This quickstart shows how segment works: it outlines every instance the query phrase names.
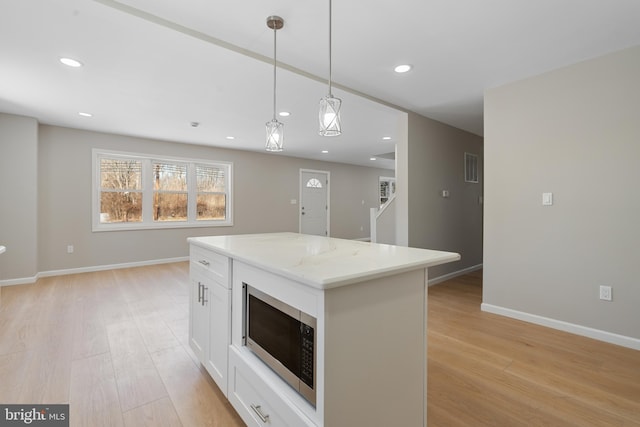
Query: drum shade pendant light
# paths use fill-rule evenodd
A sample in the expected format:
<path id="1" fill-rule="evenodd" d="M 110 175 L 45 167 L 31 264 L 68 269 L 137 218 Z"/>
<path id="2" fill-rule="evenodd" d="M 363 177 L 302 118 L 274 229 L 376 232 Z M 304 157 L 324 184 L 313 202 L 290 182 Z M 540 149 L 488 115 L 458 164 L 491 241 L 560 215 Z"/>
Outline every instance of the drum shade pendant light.
<path id="1" fill-rule="evenodd" d="M 268 16 L 266 23 L 269 28 L 273 29 L 274 39 L 273 72 L 273 116 L 272 120 L 266 123 L 266 150 L 272 152 L 278 152 L 283 151 L 284 133 L 284 124 L 277 121 L 276 116 L 276 34 L 277 30 L 283 28 L 284 22 L 282 18 L 278 16 Z"/>
<path id="2" fill-rule="evenodd" d="M 341 99 L 333 97 L 331 89 L 332 89 L 332 69 L 331 65 L 332 31 L 332 0 L 329 0 L 329 62 L 328 95 L 320 100 L 319 109 L 319 134 L 322 136 L 337 136 L 341 134 L 341 121 L 340 117 Z"/>

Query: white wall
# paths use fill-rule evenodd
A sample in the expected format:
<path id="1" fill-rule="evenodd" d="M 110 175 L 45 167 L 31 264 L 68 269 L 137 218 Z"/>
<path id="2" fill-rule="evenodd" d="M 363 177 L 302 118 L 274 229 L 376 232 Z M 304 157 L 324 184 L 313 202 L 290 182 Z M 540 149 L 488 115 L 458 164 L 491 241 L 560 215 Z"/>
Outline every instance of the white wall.
<path id="1" fill-rule="evenodd" d="M 37 165 L 38 125 L 35 119 L 4 114 L 0 113 L 0 245 L 6 246 L 7 251 L 0 256 L 0 281 L 12 277 L 34 277 L 37 272 L 37 186 L 38 172 Z"/>
<path id="2" fill-rule="evenodd" d="M 640 281 L 637 274 L 640 261 L 640 46 L 486 91 L 485 100 L 485 131 L 484 304 L 508 309 L 628 337 L 640 338 Z M 599 301 L 599 285 L 613 286 L 613 302 Z M 541 206 L 542 192 L 553 192 L 554 206 Z"/>
<path id="3" fill-rule="evenodd" d="M 406 241 L 407 246 L 457 252 L 461 254 L 461 261 L 431 268 L 428 275 L 433 278 L 482 265 L 482 206 L 478 199 L 483 193 L 482 165 L 483 141 L 481 137 L 410 112 L 408 116 L 407 140 L 397 146 L 398 169 L 396 195 L 397 210 L 396 214 L 397 222 L 405 227 L 397 233 L 399 245 Z M 478 155 L 480 168 L 479 183 L 464 183 L 464 155 L 465 151 Z M 450 197 L 444 199 L 441 195 L 441 190 L 449 190 Z"/>
<path id="4" fill-rule="evenodd" d="M 15 236 L 5 245 L 10 249 L 0 257 L 0 269 L 6 282 L 31 278 L 37 273 L 184 257 L 188 255 L 187 237 L 193 236 L 285 231 L 298 231 L 298 206 L 289 202 L 299 197 L 299 169 L 328 170 L 331 174 L 331 233 L 333 237 L 350 238 L 364 238 L 369 236 L 369 208 L 378 205 L 378 178 L 394 173 L 388 170 L 309 160 L 283 156 L 144 139 L 37 124 L 35 120 L 1 114 L 2 151 L 0 156 L 4 178 L 0 184 L 4 203 L 5 193 L 13 198 L 11 217 L 0 217 L 0 236 Z M 162 155 L 230 161 L 234 166 L 234 226 L 200 228 L 101 232 L 91 233 L 91 151 L 97 148 Z M 11 256 L 16 239 L 23 245 L 19 257 L 20 265 Z M 28 176 L 22 183 L 16 183 L 14 176 L 18 171 Z M 66 245 L 74 245 L 75 253 L 67 254 Z M 17 268 L 24 263 L 29 268 Z M 16 138 L 7 138 L 19 132 Z"/>
<path id="5" fill-rule="evenodd" d="M 375 237 L 372 229 L 371 242 L 380 243 L 395 245 L 397 244 L 396 233 L 396 226 L 397 222 L 396 215 L 396 198 L 392 197 L 381 209 L 371 208 L 371 228 L 375 230 Z"/>

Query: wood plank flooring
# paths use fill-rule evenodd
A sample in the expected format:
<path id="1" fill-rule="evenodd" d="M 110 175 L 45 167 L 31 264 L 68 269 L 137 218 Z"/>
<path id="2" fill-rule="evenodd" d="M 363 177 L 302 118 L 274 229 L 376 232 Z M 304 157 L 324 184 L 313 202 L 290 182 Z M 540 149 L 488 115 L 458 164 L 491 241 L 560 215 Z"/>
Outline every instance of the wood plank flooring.
<path id="1" fill-rule="evenodd" d="M 481 271 L 431 287 L 429 291 L 428 358 L 428 422 L 432 426 L 640 426 L 640 352 L 625 348 L 480 311 L 481 297 Z"/>
<path id="2" fill-rule="evenodd" d="M 36 284 L 1 288 L 0 325 L 0 403 L 69 403 L 71 426 L 211 426 L 226 427 L 243 426 L 242 422 L 188 347 L 188 266 L 187 262 L 39 279 Z M 462 426 L 640 426 L 640 352 L 481 312 L 481 273 L 477 272 L 429 288 L 428 420 L 430 427 Z"/>
<path id="3" fill-rule="evenodd" d="M 33 285 L 22 285 L 2 288 L 2 305 L 0 309 L 0 403 L 70 403 L 70 426 L 150 426 L 203 426 L 232 427 L 244 424 L 204 370 L 197 362 L 188 345 L 188 262 L 46 278 Z"/>

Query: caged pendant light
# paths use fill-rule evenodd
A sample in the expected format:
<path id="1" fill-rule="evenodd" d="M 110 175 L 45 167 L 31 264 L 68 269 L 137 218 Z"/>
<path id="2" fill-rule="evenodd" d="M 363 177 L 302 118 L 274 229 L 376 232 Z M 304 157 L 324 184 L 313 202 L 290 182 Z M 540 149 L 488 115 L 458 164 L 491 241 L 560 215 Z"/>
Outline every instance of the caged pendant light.
<path id="1" fill-rule="evenodd" d="M 266 123 L 266 150 L 272 152 L 278 152 L 283 151 L 284 133 L 284 124 L 277 121 L 276 116 L 276 34 L 277 30 L 283 28 L 284 22 L 282 18 L 278 16 L 268 16 L 266 23 L 269 28 L 273 29 L 274 35 L 273 75 L 273 116 L 272 120 Z"/>
<path id="2" fill-rule="evenodd" d="M 341 134 L 341 121 L 340 117 L 341 99 L 333 97 L 331 89 L 332 89 L 332 77 L 331 56 L 332 41 L 331 37 L 332 29 L 332 0 L 329 0 L 329 71 L 328 86 L 329 90 L 328 95 L 322 98 L 319 105 L 319 134 L 322 136 L 337 136 Z"/>

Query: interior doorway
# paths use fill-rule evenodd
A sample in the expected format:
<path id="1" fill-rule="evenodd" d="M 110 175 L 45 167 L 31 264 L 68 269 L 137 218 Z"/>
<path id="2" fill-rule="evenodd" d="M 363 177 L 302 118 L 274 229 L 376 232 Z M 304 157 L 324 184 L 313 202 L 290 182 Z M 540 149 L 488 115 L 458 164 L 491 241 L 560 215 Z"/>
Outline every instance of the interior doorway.
<path id="1" fill-rule="evenodd" d="M 329 236 L 329 195 L 330 173 L 327 171 L 310 170 L 300 169 L 300 195 L 299 224 L 300 233 L 325 236 Z"/>

